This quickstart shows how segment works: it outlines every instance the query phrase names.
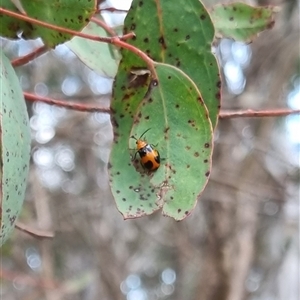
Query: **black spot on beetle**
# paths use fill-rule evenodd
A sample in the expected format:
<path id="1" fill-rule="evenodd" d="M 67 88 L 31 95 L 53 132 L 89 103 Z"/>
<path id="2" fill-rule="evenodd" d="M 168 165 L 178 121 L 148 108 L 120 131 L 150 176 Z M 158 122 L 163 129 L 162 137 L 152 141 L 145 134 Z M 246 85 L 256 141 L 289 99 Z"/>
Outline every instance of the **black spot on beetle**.
<path id="1" fill-rule="evenodd" d="M 210 175 L 210 171 L 207 171 L 205 174 L 206 178 L 207 177 Z"/>
<path id="2" fill-rule="evenodd" d="M 205 143 L 204 147 L 207 148 L 211 147 L 210 146 L 210 144 L 209 143 Z"/>
<path id="3" fill-rule="evenodd" d="M 205 20 L 206 18 L 206 16 L 202 14 L 200 17 L 201 20 Z"/>

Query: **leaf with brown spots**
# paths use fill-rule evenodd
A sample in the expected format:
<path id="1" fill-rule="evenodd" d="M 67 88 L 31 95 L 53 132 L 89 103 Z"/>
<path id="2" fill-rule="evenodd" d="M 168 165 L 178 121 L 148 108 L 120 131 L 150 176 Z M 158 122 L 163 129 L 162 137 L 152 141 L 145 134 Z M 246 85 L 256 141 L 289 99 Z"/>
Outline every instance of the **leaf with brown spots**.
<path id="1" fill-rule="evenodd" d="M 237 41 L 245 42 L 249 43 L 261 32 L 267 29 L 271 29 L 274 25 L 275 21 L 274 22 L 275 15 L 278 11 L 278 8 L 269 6 L 261 7 L 253 7 L 243 3 L 233 3 L 227 4 L 217 5 L 212 8 L 211 12 L 211 16 L 213 20 L 217 33 L 217 37 L 222 38 L 229 38 L 233 39 Z"/>
<path id="2" fill-rule="evenodd" d="M 87 24 L 96 10 L 96 0 L 50 0 L 31 0 L 29 1 L 22 1 L 22 5 L 28 16 L 44 22 L 74 30 L 79 31 Z M 5 15 L 0 15 L 0 35 L 10 38 L 17 38 L 19 33 L 21 32 L 24 39 L 34 39 L 40 37 L 47 46 L 52 47 L 71 39 L 72 35 L 63 33 L 30 23 Z M 20 12 L 14 4 L 13 4 L 11 0 L 1 0 L 1 7 L 16 12 Z"/>
<path id="3" fill-rule="evenodd" d="M 117 142 L 112 151 L 110 174 L 112 191 L 117 203 L 118 208 L 125 218 L 137 217 L 149 214 L 163 207 L 163 214 L 172 217 L 177 220 L 182 220 L 189 214 L 196 204 L 198 196 L 205 186 L 208 180 L 208 173 L 211 167 L 212 145 L 212 132 L 212 128 L 207 111 L 198 89 L 188 76 L 178 69 L 167 64 L 156 64 L 155 68 L 158 76 L 159 84 L 151 87 L 150 92 L 140 104 L 137 110 L 139 112 L 135 117 L 133 130 L 128 136 L 134 136 L 139 137 L 145 130 L 150 129 L 143 138 L 150 144 L 157 144 L 156 148 L 160 152 L 161 160 L 161 165 L 158 170 L 152 173 L 148 173 L 139 166 L 139 162 L 132 162 L 131 158 L 135 152 L 135 139 L 127 139 L 123 136 L 117 138 Z"/>
<path id="4" fill-rule="evenodd" d="M 1 87 L 0 91 L 1 143 L 1 199 L 1 223 L 0 246 L 7 240 L 13 229 L 17 218 L 21 210 L 24 198 L 29 165 L 31 137 L 27 111 L 19 80 L 14 71 L 10 62 L 0 50 L 0 77 Z"/>
<path id="5" fill-rule="evenodd" d="M 180 2 L 175 5 L 173 1 L 157 0 L 151 0 L 139 1 L 134 0 L 125 21 L 124 28 L 124 34 L 134 31 L 136 37 L 128 42 L 149 55 L 153 60 L 175 66 L 187 74 L 193 80 L 200 91 L 208 110 L 213 127 L 215 127 L 217 122 L 220 105 L 220 96 L 221 82 L 217 61 L 210 48 L 214 38 L 214 26 L 208 13 L 200 0 L 193 0 Z"/>

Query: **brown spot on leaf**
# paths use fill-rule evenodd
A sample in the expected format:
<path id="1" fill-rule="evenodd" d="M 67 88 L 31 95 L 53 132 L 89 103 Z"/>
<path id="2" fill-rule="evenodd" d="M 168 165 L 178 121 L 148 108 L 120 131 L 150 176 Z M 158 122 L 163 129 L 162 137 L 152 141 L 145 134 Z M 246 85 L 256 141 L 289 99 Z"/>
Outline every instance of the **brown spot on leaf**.
<path id="1" fill-rule="evenodd" d="M 161 36 L 158 41 L 159 41 L 159 42 L 163 47 L 165 50 L 167 48 L 165 42 L 164 38 L 165 37 Z"/>

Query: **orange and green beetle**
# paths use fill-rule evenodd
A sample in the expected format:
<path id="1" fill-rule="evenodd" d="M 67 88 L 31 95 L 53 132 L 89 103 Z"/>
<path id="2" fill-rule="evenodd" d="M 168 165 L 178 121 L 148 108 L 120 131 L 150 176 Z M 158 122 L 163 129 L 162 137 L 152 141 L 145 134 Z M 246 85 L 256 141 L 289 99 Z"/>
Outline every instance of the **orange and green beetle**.
<path id="1" fill-rule="evenodd" d="M 139 154 L 140 158 L 140 162 L 143 168 L 147 169 L 147 170 L 152 172 L 157 170 L 159 168 L 160 164 L 160 155 L 158 151 L 154 148 L 155 146 L 151 144 L 149 144 L 144 140 L 141 139 L 145 133 L 149 131 L 152 128 L 148 128 L 138 139 L 136 137 L 132 136 L 130 137 L 136 140 L 136 148 L 137 150 L 134 156 L 133 160 L 135 160 L 137 153 Z"/>

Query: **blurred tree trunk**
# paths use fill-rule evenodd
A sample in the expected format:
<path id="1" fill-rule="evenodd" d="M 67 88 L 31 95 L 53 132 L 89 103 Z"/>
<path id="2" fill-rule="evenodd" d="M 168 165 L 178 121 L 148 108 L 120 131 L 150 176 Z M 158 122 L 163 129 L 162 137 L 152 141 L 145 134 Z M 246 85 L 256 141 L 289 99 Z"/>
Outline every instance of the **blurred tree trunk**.
<path id="1" fill-rule="evenodd" d="M 260 153 L 261 148 L 266 156 L 272 147 L 271 132 L 274 132 L 276 118 L 264 118 L 260 119 L 220 120 L 218 127 L 220 139 L 216 144 L 213 164 L 218 167 L 213 168 L 211 180 L 206 191 L 207 198 L 205 203 L 208 231 L 206 244 L 203 256 L 205 259 L 194 300 L 237 300 L 246 299 L 248 294 L 246 286 L 246 282 L 254 262 L 260 254 L 256 252 L 255 245 L 261 242 L 258 229 L 263 202 L 271 198 L 280 204 L 284 198 L 284 189 L 266 168 L 265 159 Z M 248 71 L 246 92 L 238 99 L 241 107 L 244 107 L 243 99 L 251 99 L 252 107 L 261 107 L 268 108 L 283 107 L 285 103 L 284 87 L 295 72 L 295 63 L 299 54 L 299 38 L 296 33 L 295 28 L 287 34 L 284 24 L 279 22 L 278 27 L 268 34 L 267 39 L 261 38 L 257 39 L 253 45 L 253 60 Z M 254 144 L 243 137 L 242 130 L 248 125 L 256 138 Z M 243 146 L 247 148 L 244 160 L 235 159 L 233 153 Z M 257 103 L 262 96 L 262 106 Z M 245 107 L 249 107 L 249 100 Z"/>

